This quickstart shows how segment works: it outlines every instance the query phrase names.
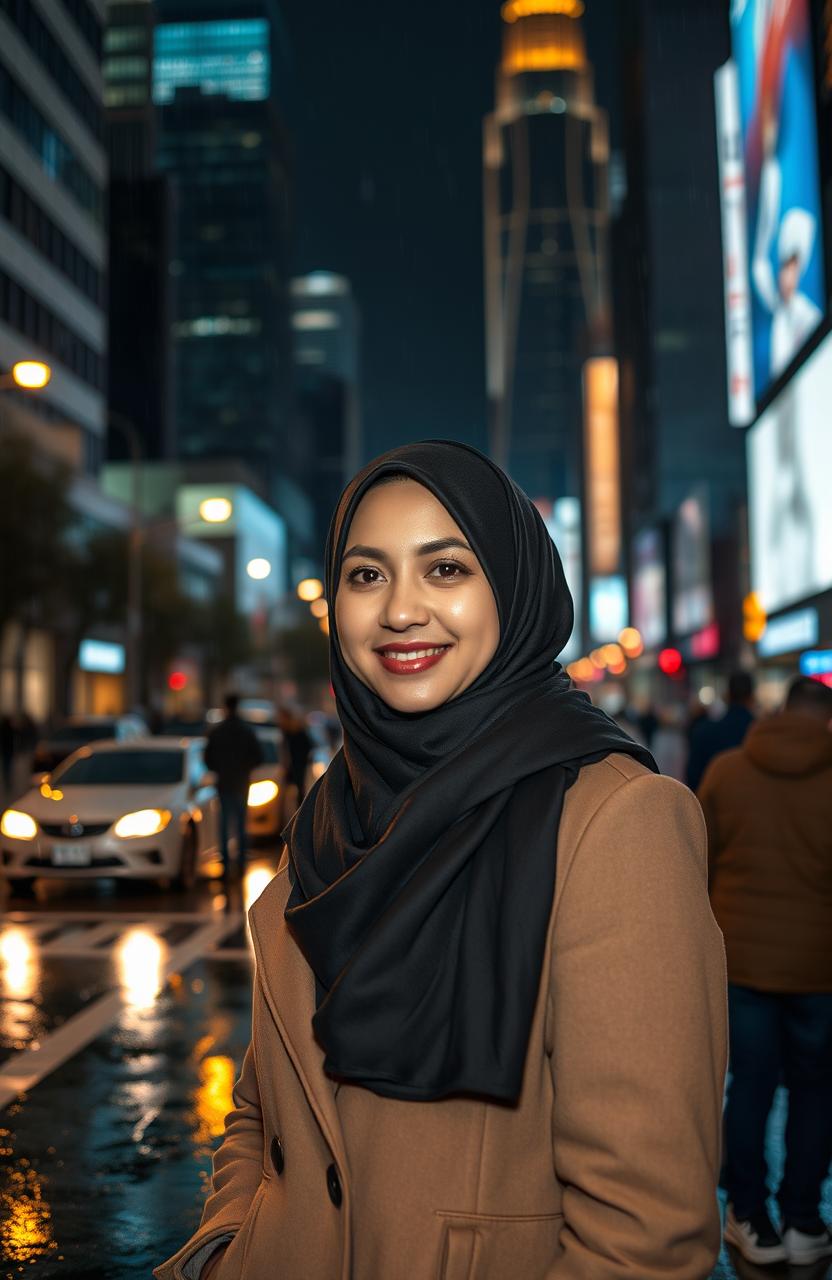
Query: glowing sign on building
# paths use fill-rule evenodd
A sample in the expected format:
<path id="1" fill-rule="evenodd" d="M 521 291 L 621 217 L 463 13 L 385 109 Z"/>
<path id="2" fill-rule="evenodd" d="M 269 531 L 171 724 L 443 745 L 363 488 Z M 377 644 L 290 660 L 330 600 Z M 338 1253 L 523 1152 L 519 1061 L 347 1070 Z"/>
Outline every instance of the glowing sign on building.
<path id="1" fill-rule="evenodd" d="M 614 575 L 619 569 L 621 545 L 621 516 L 618 413 L 618 364 L 612 356 L 588 359 L 584 367 L 584 428 L 587 544 L 589 572 L 594 575 Z"/>

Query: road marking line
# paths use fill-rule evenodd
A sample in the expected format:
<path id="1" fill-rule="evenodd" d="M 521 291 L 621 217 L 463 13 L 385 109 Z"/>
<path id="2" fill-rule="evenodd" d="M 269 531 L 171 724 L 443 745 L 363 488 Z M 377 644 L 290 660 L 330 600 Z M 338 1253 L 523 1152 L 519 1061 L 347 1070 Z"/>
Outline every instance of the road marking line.
<path id="1" fill-rule="evenodd" d="M 100 997 L 57 1029 L 42 1038 L 38 1049 L 23 1050 L 0 1068 L 0 1110 L 12 1103 L 21 1092 L 28 1092 L 49 1074 L 80 1051 L 115 1022 L 127 1004 L 120 989 Z M 241 926 L 243 919 L 242 913 L 236 912 L 217 920 L 203 921 L 203 927 L 167 954 L 160 975 L 162 983 L 173 973 L 185 969 Z"/>

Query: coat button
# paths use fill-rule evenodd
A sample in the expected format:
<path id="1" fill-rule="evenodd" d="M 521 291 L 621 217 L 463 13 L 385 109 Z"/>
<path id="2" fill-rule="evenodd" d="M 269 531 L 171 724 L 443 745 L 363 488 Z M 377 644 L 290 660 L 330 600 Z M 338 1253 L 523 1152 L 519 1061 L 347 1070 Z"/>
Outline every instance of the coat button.
<path id="1" fill-rule="evenodd" d="M 283 1174 L 285 1163 L 284 1150 L 279 1136 L 272 1137 L 270 1151 L 272 1163 L 278 1176 Z"/>
<path id="2" fill-rule="evenodd" d="M 331 1164 L 328 1168 L 326 1173 L 328 1193 L 333 1204 L 336 1208 L 341 1206 L 342 1199 L 342 1190 L 339 1176 L 337 1168 L 335 1164 Z"/>

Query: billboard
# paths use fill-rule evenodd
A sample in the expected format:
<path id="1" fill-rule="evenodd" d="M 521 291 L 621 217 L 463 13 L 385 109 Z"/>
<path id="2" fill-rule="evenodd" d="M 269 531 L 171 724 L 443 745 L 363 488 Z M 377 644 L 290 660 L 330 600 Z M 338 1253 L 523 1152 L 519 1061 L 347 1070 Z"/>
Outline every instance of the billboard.
<path id="1" fill-rule="evenodd" d="M 769 614 L 832 586 L 832 433 L 829 416 L 832 399 L 832 337 L 827 337 L 749 431 L 747 442 L 752 585 Z"/>
<path id="2" fill-rule="evenodd" d="M 578 498 L 564 497 L 552 503 L 545 500 L 536 500 L 535 504 L 543 517 L 548 531 L 560 554 L 566 580 L 574 604 L 574 621 L 573 630 L 569 640 L 559 656 L 561 662 L 565 664 L 577 658 L 581 651 L 582 558 L 581 549 L 581 506 Z"/>
<path id="3" fill-rule="evenodd" d="M 673 531 L 673 592 L 672 613 L 673 631 L 678 637 L 686 636 L 710 626 L 714 619 L 714 613 L 711 571 L 709 519 L 707 494 L 702 490 L 692 494 L 682 502 L 676 513 Z"/>
<path id="4" fill-rule="evenodd" d="M 757 402 L 796 357 L 824 318 L 826 299 L 817 110 L 809 0 L 734 0 L 731 7 L 731 34 L 743 155 L 747 269 L 751 304 L 751 333 L 754 394 Z"/>
<path id="5" fill-rule="evenodd" d="M 665 559 L 664 540 L 661 530 L 657 528 L 647 528 L 638 533 L 633 540 L 631 589 L 632 597 L 632 624 L 641 634 L 645 649 L 653 648 L 663 643 L 667 636 L 667 579 Z"/>

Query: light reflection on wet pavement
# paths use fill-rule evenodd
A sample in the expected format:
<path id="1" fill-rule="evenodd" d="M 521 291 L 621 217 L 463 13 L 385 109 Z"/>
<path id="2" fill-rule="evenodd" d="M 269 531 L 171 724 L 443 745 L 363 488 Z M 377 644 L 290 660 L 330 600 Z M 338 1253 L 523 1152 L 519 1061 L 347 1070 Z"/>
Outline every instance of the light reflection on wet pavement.
<path id="1" fill-rule="evenodd" d="M 164 959 L 181 943 L 186 949 L 201 928 L 226 914 L 226 901 L 215 892 L 202 908 L 192 901 L 175 917 L 168 904 L 136 921 L 136 907 L 109 916 L 78 910 L 74 917 L 21 912 L 0 931 L 0 1064 L 62 1026 L 84 1007 L 120 986 L 124 1004 L 115 1022 L 0 1114 L 0 1280 L 15 1280 L 20 1275 L 77 1280 L 148 1280 L 152 1267 L 173 1253 L 197 1227 L 210 1179 L 212 1153 L 220 1141 L 232 1090 L 249 1037 L 251 968 L 245 928 L 233 918 L 215 949 L 163 978 Z M 756 1267 L 724 1252 L 710 1280 L 832 1280 L 829 1263 L 806 1268 Z M 783 1155 L 784 1099 L 779 1095 L 770 1125 L 769 1150 L 774 1176 L 779 1177 Z M 246 886 L 240 910 L 267 884 L 272 871 L 261 867 Z M 827 1183 L 823 1212 L 832 1218 L 832 1183 Z"/>
<path id="2" fill-rule="evenodd" d="M 196 1227 L 210 1174 L 211 1155 L 231 1104 L 231 1090 L 249 1035 L 251 969 L 245 961 L 204 961 L 175 977 L 150 1007 L 126 1008 L 118 1025 L 40 1083 L 23 1102 L 8 1107 L 0 1120 L 4 1168 L 0 1193 L 0 1245 L 11 1266 L 4 1274 L 76 1278 L 149 1277 L 150 1269 L 180 1245 Z"/>

